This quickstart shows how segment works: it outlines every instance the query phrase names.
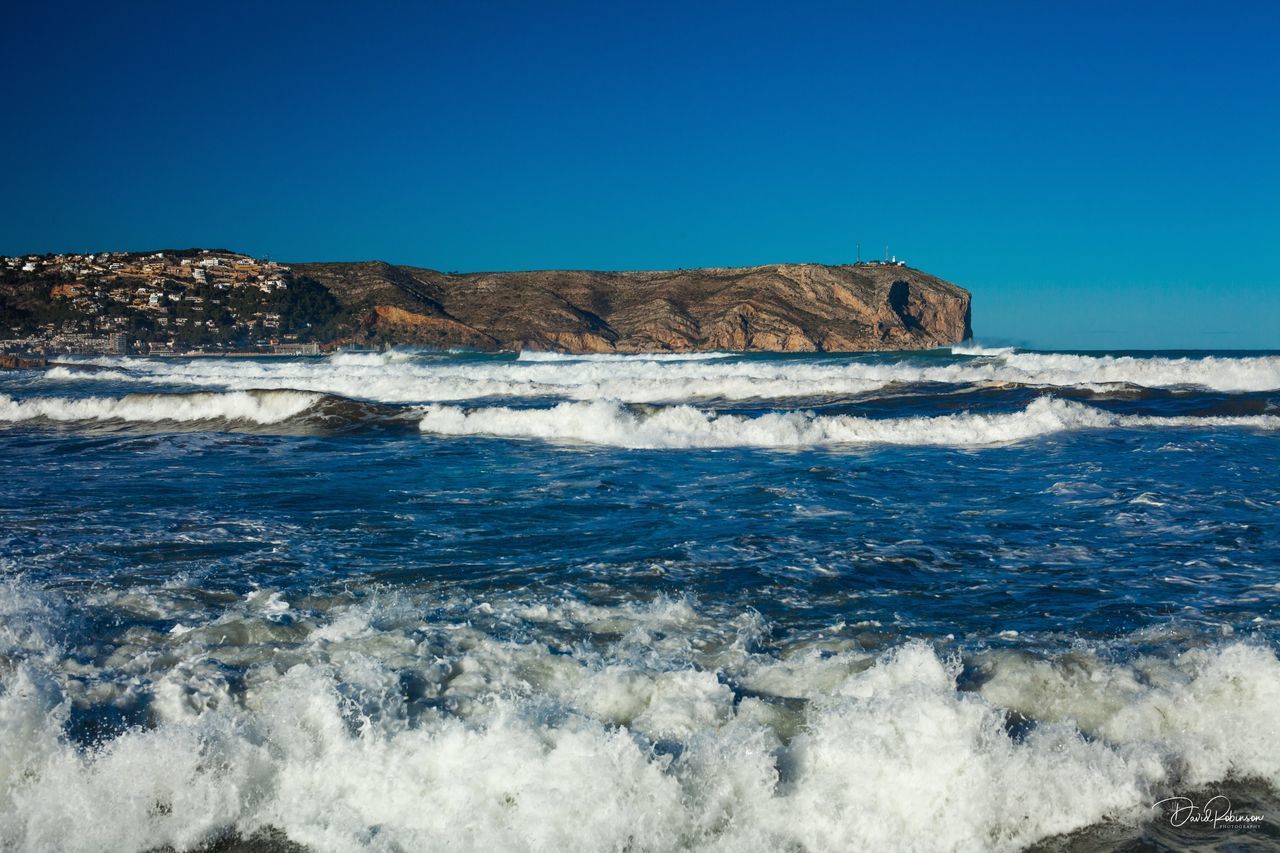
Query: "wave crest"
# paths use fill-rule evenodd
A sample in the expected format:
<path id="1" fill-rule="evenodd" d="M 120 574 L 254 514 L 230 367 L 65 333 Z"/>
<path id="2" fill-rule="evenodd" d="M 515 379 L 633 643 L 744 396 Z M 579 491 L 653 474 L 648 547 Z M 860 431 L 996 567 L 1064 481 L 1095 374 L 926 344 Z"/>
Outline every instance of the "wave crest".
<path id="1" fill-rule="evenodd" d="M 1280 429 L 1280 416 L 1200 417 L 1156 417 L 1119 415 L 1074 402 L 1045 397 L 1037 399 L 1019 412 L 985 414 L 968 412 L 943 416 L 878 419 L 842 415 L 824 416 L 802 411 L 774 413 L 752 417 L 707 412 L 690 406 L 666 407 L 642 413 L 613 402 L 567 403 L 544 409 L 497 407 L 475 409 L 438 405 L 427 407 L 419 426 L 423 432 L 441 435 L 477 435 L 569 441 L 633 448 L 699 448 L 734 447 L 793 448 L 826 446 L 887 444 L 896 445 L 985 446 L 1011 443 L 1069 430 L 1107 427 L 1218 426 Z"/>
<path id="2" fill-rule="evenodd" d="M 948 362 L 819 356 L 787 359 L 745 358 L 723 353 L 633 355 L 574 355 L 523 353 L 517 358 L 484 356 L 461 360 L 445 355 L 395 351 L 387 353 L 340 353 L 323 360 L 197 359 L 185 360 L 97 359 L 97 372 L 54 368 L 40 380 L 189 386 L 227 390 L 296 389 L 389 403 L 440 403 L 489 398 L 558 398 L 648 403 L 706 399 L 743 400 L 861 395 L 894 385 L 942 384 L 973 387 L 995 385 L 1088 389 L 1136 386 L 1155 389 L 1197 388 L 1232 394 L 1280 389 L 1280 356 L 1171 358 L 1167 357 L 1095 356 L 958 348 L 952 352 L 978 356 Z"/>
<path id="3" fill-rule="evenodd" d="M 117 398 L 103 397 L 68 398 L 64 397 L 30 397 L 19 399 L 0 394 L 0 421 L 15 422 L 38 420 L 61 422 L 193 422 L 204 421 L 245 422 L 266 425 L 279 423 L 302 414 L 324 398 L 322 394 L 293 390 L 248 390 L 181 394 L 136 393 Z"/>

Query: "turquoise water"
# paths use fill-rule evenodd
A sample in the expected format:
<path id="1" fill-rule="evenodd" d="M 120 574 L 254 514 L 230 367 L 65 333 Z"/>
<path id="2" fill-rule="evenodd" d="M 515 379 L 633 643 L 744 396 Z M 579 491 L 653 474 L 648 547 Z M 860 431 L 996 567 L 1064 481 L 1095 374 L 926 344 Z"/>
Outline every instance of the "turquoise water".
<path id="1" fill-rule="evenodd" d="M 20 849 L 195 849 L 212 844 L 328 850 L 545 849 L 611 850 L 1098 849 L 1278 844 L 1280 773 L 1280 621 L 1280 356 L 1263 353 L 1045 353 L 960 348 L 926 353 L 852 356 L 563 357 L 400 352 L 292 359 L 107 359 L 0 377 L 0 567 L 0 845 Z M 1160 799 L 1220 795 L 1263 820 L 1244 826 L 1179 826 Z"/>

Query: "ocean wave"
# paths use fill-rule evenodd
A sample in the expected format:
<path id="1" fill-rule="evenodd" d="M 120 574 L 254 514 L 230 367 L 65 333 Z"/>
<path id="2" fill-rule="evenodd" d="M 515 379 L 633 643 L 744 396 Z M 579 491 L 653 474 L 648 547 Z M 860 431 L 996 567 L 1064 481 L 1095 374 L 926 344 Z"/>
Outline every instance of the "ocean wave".
<path id="1" fill-rule="evenodd" d="M 1021 411 L 1009 413 L 962 413 L 942 416 L 877 419 L 843 415 L 827 416 L 798 411 L 749 416 L 710 413 L 690 406 L 675 406 L 640 412 L 612 402 L 564 403 L 550 408 L 528 409 L 497 407 L 471 409 L 439 405 L 428 406 L 419 425 L 422 432 L 440 435 L 469 435 L 568 441 L 633 448 L 695 448 L 740 447 L 787 448 L 876 444 L 975 447 L 1005 444 L 1076 429 L 1123 427 L 1239 427 L 1280 430 L 1280 416 L 1265 415 L 1228 417 L 1161 417 L 1120 415 L 1074 402 L 1045 397 L 1036 399 Z"/>
<path id="2" fill-rule="evenodd" d="M 521 360 L 428 358 L 409 352 L 339 354 L 323 360 L 169 359 L 98 359 L 99 372 L 55 367 L 45 375 L 50 382 L 134 383 L 242 390 L 254 388 L 296 389 L 389 403 L 453 402 L 486 398 L 558 398 L 646 403 L 710 399 L 741 400 L 863 395 L 889 386 L 937 383 L 960 386 L 998 385 L 1061 388 L 1138 387 L 1156 389 L 1192 388 L 1232 393 L 1280 390 L 1280 356 L 1171 358 L 1165 357 L 1093 356 L 984 350 L 981 357 L 939 363 L 911 360 L 821 356 L 789 359 L 735 358 L 723 353 L 662 356 L 631 355 L 571 356 L 552 354 L 522 354 Z"/>
<path id="3" fill-rule="evenodd" d="M 535 398 L 558 397 L 580 400 L 609 399 L 636 403 L 696 399 L 768 399 L 827 394 L 855 395 L 873 391 L 897 381 L 890 375 L 875 377 L 828 363 L 698 360 L 661 361 L 628 359 L 623 360 L 467 361 L 383 361 L 384 354 L 353 354 L 341 363 L 198 360 L 172 364 L 136 358 L 96 374 L 56 367 L 45 375 L 52 381 L 135 383 L 229 389 L 250 388 L 298 389 L 389 403 L 421 403 L 497 398 Z"/>
<path id="4" fill-rule="evenodd" d="M 1280 389 L 1280 356 L 1227 357 L 1215 356 L 1171 358 L 1158 356 L 1148 357 L 1126 356 L 1093 356 L 1052 353 L 1012 352 L 999 357 L 1000 364 L 1011 380 L 1030 385 L 1077 386 L 1123 384 L 1154 388 L 1194 387 L 1225 392 L 1248 392 Z"/>
<path id="5" fill-rule="evenodd" d="M 1008 355 L 1015 352 L 1016 347 L 987 347 L 976 344 L 958 345 L 949 347 L 950 351 L 953 355 L 968 356 L 1001 356 Z"/>
<path id="6" fill-rule="evenodd" d="M 0 396 L 0 422 L 22 422 L 251 425 L 269 426 L 287 423 L 298 429 L 357 429 L 379 424 L 416 424 L 419 432 L 443 436 L 483 436 L 583 443 L 620 447 L 662 449 L 737 447 L 782 448 L 889 445 L 978 447 L 1008 444 L 1079 429 L 1209 427 L 1280 430 L 1280 415 L 1258 414 L 1180 416 L 1174 417 L 1119 414 L 1076 402 L 1048 397 L 1036 398 L 1022 410 L 1010 412 L 963 412 L 945 415 L 886 418 L 820 414 L 803 410 L 777 411 L 759 415 L 722 414 L 688 405 L 632 406 L 613 401 L 567 402 L 544 408 L 468 407 L 439 404 L 409 407 L 372 403 L 308 391 L 259 389 L 244 391 L 212 391 L 181 393 L 135 393 L 117 397 Z"/>
<path id="7" fill-rule="evenodd" d="M 351 352 L 339 351 L 331 354 L 326 359 L 329 364 L 335 366 L 376 366 L 407 363 L 411 362 L 419 355 L 415 351 L 395 349 L 381 352 Z"/>
<path id="8" fill-rule="evenodd" d="M 959 688 L 963 660 L 918 640 L 905 640 L 884 653 L 794 645 L 784 656 L 767 651 L 769 628 L 757 614 L 710 613 L 683 599 L 595 607 L 565 600 L 421 600 L 390 593 L 320 609 L 296 609 L 278 592 L 264 588 L 217 612 L 195 613 L 150 600 L 155 615 L 185 620 L 168 631 L 131 630 L 94 666 L 74 646 L 44 647 L 66 631 L 60 606 L 0 607 L 24 623 L 23 642 L 0 651 L 0 846 L 13 850 L 189 849 L 270 828 L 315 851 L 470 850 L 1013 850 L 1106 821 L 1134 825 L 1151 816 L 1153 802 L 1179 787 L 1249 779 L 1280 787 L 1280 662 L 1269 648 L 1238 642 L 1116 664 L 1083 649 L 1057 658 L 981 654 L 971 662 L 985 680 L 975 689 Z M 145 708 L 151 722 L 79 745 L 68 734 L 74 708 L 102 704 Z M 529 640 L 502 639 L 494 630 L 515 623 L 531 633 Z M 1019 736 L 1006 727 L 1011 711 L 1037 722 Z M 577 642 L 562 645 L 545 626 L 574 632 Z"/>
<path id="9" fill-rule="evenodd" d="M 101 397 L 36 397 L 16 398 L 0 394 L 0 421 L 13 422 L 40 420 L 63 422 L 187 422 L 208 421 L 245 422 L 264 425 L 275 424 L 294 418 L 316 405 L 322 398 L 321 394 L 289 390 L 249 390 L 176 394 L 134 393 L 117 398 Z"/>

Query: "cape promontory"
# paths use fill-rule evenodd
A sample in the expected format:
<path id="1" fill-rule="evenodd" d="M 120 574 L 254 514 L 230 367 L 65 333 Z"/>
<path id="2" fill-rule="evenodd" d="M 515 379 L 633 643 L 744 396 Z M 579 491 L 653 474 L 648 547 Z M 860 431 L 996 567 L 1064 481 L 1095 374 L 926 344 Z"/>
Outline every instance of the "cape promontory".
<path id="1" fill-rule="evenodd" d="M 491 351 L 528 349 L 578 353 L 730 351 L 829 352 L 924 348 L 955 343 L 971 336 L 968 291 L 897 262 L 826 265 L 806 263 L 659 271 L 547 271 L 452 273 L 382 262 L 284 263 L 222 250 L 191 249 L 0 258 L 0 310 L 8 340 L 0 340 L 0 352 L 29 355 L 87 352 L 134 353 L 303 353 L 343 346 L 411 345 Z"/>
<path id="2" fill-rule="evenodd" d="M 578 353 L 727 351 L 826 352 L 925 348 L 959 342 L 971 336 L 969 292 L 918 270 L 894 264 L 821 265 L 817 264 L 781 264 L 749 267 L 626 272 L 548 271 L 445 274 L 433 270 L 372 263 L 298 264 L 293 269 L 324 284 L 344 305 L 364 311 L 357 339 L 483 349 L 536 349 Z"/>

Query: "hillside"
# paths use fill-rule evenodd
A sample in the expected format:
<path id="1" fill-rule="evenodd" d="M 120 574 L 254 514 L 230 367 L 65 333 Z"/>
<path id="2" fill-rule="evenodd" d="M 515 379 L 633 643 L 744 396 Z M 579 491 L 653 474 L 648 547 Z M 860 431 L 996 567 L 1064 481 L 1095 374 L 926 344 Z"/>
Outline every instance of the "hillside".
<path id="1" fill-rule="evenodd" d="M 923 348 L 954 343 L 971 336 L 969 292 L 915 269 L 887 264 L 846 265 L 786 264 L 753 267 L 631 272 L 554 271 L 446 274 L 432 270 L 370 262 L 343 264 L 293 264 L 294 271 L 323 284 L 341 303 L 362 317 L 353 342 L 384 342 L 487 349 L 540 349 L 573 352 L 707 351 L 846 351 Z"/>
<path id="2" fill-rule="evenodd" d="M 28 256 L 0 261 L 0 352 L 261 352 L 309 342 L 323 346 L 400 344 L 493 351 L 531 349 L 569 352 L 734 351 L 829 352 L 924 348 L 957 342 L 971 336 L 969 292 L 918 270 L 894 264 L 821 265 L 809 264 L 639 272 L 547 271 L 454 274 L 381 262 L 281 264 L 221 250 L 187 249 L 145 253 Z"/>

